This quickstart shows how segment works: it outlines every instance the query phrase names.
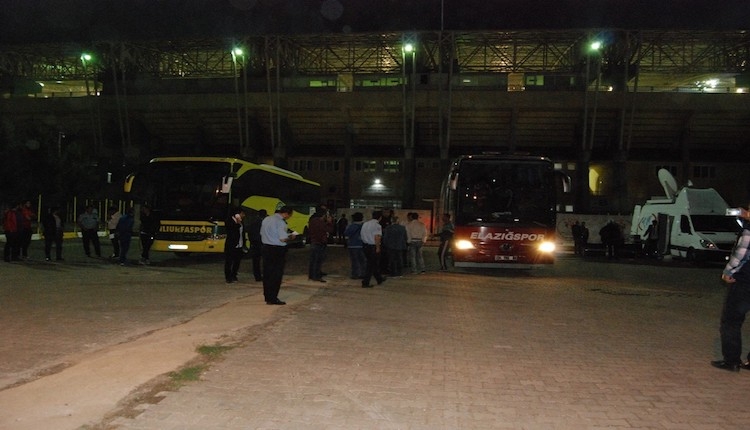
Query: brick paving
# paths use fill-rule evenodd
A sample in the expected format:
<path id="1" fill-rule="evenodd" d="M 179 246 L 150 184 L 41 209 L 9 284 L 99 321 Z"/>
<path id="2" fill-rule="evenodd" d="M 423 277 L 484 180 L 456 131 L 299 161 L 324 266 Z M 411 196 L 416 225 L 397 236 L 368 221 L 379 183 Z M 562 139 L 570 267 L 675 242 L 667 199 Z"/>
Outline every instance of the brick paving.
<path id="1" fill-rule="evenodd" d="M 718 267 L 694 268 L 671 265 L 641 265 L 630 262 L 583 261 L 563 256 L 555 267 L 524 273 L 491 272 L 485 273 L 432 272 L 389 280 L 381 286 L 368 290 L 343 276 L 333 276 L 313 297 L 278 308 L 269 323 L 250 328 L 241 346 L 230 351 L 203 374 L 201 380 L 164 394 L 162 402 L 138 406 L 144 412 L 132 418 L 120 417 L 108 424 L 113 428 L 138 430 L 202 429 L 741 429 L 750 424 L 750 411 L 745 405 L 750 372 L 735 374 L 710 368 L 708 361 L 719 357 L 717 325 L 722 296 Z M 307 281 L 299 277 L 284 285 L 281 297 L 303 286 Z"/>
<path id="2" fill-rule="evenodd" d="M 120 267 L 101 260 L 84 258 L 78 242 L 67 243 L 64 263 L 28 262 L 0 265 L 0 358 L 0 399 L 8 399 L 32 385 L 41 386 L 98 353 L 115 355 L 141 342 L 147 345 L 135 356 L 123 355 L 122 370 L 132 361 L 159 357 L 161 344 L 147 344 L 148 336 L 188 327 L 226 303 L 244 306 L 254 319 L 234 340 L 240 344 L 203 373 L 201 380 L 163 394 L 160 403 L 134 405 L 143 413 L 107 419 L 83 414 L 74 404 L 36 404 L 42 415 L 68 414 L 50 428 L 149 429 L 742 429 L 750 422 L 744 398 L 750 372 L 735 374 L 712 369 L 707 362 L 719 357 L 718 317 L 724 290 L 718 281 L 719 267 L 694 268 L 668 262 L 655 264 L 562 257 L 554 267 L 528 272 L 435 272 L 392 279 L 369 291 L 346 277 L 347 263 L 342 248 L 330 248 L 328 284 L 306 281 L 306 250 L 292 250 L 281 297 L 290 303 L 282 307 L 255 306 L 253 297 L 262 300 L 258 283 L 224 285 L 219 257 L 179 259 L 159 253 L 151 267 Z M 102 369 L 77 369 L 87 376 L 75 386 L 112 392 L 114 382 L 103 377 Z M 2 428 L 32 428 L 29 421 L 4 421 Z M 21 415 L 0 400 L 0 416 Z M 428 247 L 428 264 L 433 271 L 438 265 Z M 114 401 L 99 406 L 119 410 Z"/>

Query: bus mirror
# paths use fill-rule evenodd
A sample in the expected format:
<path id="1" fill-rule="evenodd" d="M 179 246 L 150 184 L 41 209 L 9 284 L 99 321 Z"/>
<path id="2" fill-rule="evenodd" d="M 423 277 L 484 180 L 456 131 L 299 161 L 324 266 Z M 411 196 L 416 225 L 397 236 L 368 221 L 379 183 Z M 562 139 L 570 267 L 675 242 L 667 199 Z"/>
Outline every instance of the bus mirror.
<path id="1" fill-rule="evenodd" d="M 231 176 L 226 176 L 222 178 L 222 182 L 221 193 L 228 194 L 230 193 L 231 187 L 233 181 L 233 177 Z"/>
<path id="2" fill-rule="evenodd" d="M 561 182 L 563 190 L 563 193 L 570 193 L 572 189 L 571 180 L 570 176 L 561 171 L 556 170 L 555 173 L 557 175 Z"/>
<path id="3" fill-rule="evenodd" d="M 135 175 L 131 174 L 129 174 L 126 178 L 124 184 L 124 192 L 126 193 L 130 193 L 132 189 L 133 182 L 135 178 Z"/>
<path id="4" fill-rule="evenodd" d="M 456 173 L 452 173 L 451 176 L 449 180 L 449 185 L 451 190 L 454 191 L 457 189 L 458 178 L 458 174 Z"/>

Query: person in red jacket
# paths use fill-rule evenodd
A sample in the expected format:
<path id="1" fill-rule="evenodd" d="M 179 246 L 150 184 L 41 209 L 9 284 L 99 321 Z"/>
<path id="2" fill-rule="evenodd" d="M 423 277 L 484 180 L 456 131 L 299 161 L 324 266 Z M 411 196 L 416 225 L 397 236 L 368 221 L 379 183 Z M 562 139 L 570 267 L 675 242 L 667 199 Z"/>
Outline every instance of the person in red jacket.
<path id="1" fill-rule="evenodd" d="M 19 202 L 15 207 L 7 209 L 3 214 L 3 227 L 6 238 L 4 249 L 4 260 L 7 262 L 16 261 L 20 261 L 20 248 L 19 227 L 22 223 L 23 216 L 21 210 L 21 205 Z"/>

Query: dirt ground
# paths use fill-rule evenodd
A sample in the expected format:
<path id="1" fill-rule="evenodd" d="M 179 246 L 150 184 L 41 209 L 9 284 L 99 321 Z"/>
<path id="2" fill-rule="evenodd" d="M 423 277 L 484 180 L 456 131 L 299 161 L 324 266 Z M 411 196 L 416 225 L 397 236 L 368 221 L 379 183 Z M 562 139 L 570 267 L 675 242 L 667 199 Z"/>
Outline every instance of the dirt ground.
<path id="1" fill-rule="evenodd" d="M 0 307 L 0 340 L 0 390 L 55 372 L 76 362 L 78 357 L 108 346 L 126 342 L 163 328 L 177 325 L 205 312 L 240 298 L 262 294 L 262 285 L 252 279 L 250 260 L 243 260 L 239 284 L 225 284 L 223 276 L 223 260 L 221 255 L 200 255 L 180 257 L 167 253 L 152 253 L 150 266 L 137 265 L 135 259 L 140 251 L 135 244 L 130 253 L 134 264 L 123 267 L 104 258 L 86 258 L 78 240 L 66 241 L 62 262 L 44 262 L 41 242 L 33 242 L 28 261 L 0 264 Z M 307 273 L 306 249 L 290 249 L 286 273 L 291 276 Z M 342 248 L 330 247 L 331 262 L 346 262 Z M 103 246 L 102 255 L 109 255 L 107 246 Z M 343 271 L 347 269 L 331 267 L 331 271 Z"/>

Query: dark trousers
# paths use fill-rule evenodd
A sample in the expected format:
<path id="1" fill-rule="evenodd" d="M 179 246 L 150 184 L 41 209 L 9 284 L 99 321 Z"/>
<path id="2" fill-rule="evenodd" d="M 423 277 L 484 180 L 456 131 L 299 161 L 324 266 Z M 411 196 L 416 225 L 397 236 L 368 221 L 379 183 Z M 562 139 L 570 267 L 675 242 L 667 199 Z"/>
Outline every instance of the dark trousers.
<path id="1" fill-rule="evenodd" d="M 129 234 L 125 236 L 121 234 L 118 238 L 119 242 L 119 260 L 121 264 L 128 264 L 127 255 L 130 247 L 132 236 Z"/>
<path id="2" fill-rule="evenodd" d="M 6 242 L 4 246 L 4 260 L 7 262 L 20 260 L 20 242 L 19 233 L 15 232 L 6 232 Z"/>
<path id="3" fill-rule="evenodd" d="M 93 244 L 94 248 L 95 254 L 100 257 L 101 255 L 100 243 L 98 235 L 98 231 L 95 229 L 91 229 L 87 230 L 82 230 L 82 238 L 84 250 L 86 255 L 89 256 L 91 255 L 90 248 L 90 244 Z"/>
<path id="4" fill-rule="evenodd" d="M 356 247 L 358 248 L 348 248 L 349 255 L 351 264 L 351 279 L 361 279 L 364 275 L 366 270 L 366 266 L 367 262 L 362 248 Z"/>
<path id="5" fill-rule="evenodd" d="M 263 245 L 262 251 L 263 269 L 263 277 L 264 297 L 267 303 L 277 301 L 284 272 L 287 248 L 283 246 Z"/>
<path id="6" fill-rule="evenodd" d="M 376 247 L 373 245 L 363 244 L 363 251 L 367 260 L 366 270 L 362 282 L 362 286 L 369 286 L 371 278 L 375 278 L 378 283 L 382 283 L 384 279 L 380 271 L 380 253 L 376 252 Z"/>
<path id="7" fill-rule="evenodd" d="M 390 248 L 387 250 L 388 260 L 389 260 L 388 269 L 391 276 L 402 276 L 403 266 L 403 250 Z"/>
<path id="8" fill-rule="evenodd" d="M 317 280 L 322 278 L 322 265 L 325 259 L 327 246 L 326 244 L 312 243 L 310 246 L 310 255 L 308 271 L 308 276 L 310 279 Z"/>
<path id="9" fill-rule="evenodd" d="M 32 237 L 32 231 L 29 229 L 24 229 L 20 231 L 20 247 L 22 257 L 27 258 L 28 256 L 28 250 L 31 243 Z"/>
<path id="10" fill-rule="evenodd" d="M 109 230 L 109 231 L 111 243 L 113 247 L 113 253 L 112 258 L 118 258 L 119 256 L 120 250 L 119 243 L 119 239 L 116 234 L 116 230 L 112 229 Z"/>
<path id="11" fill-rule="evenodd" d="M 225 251 L 225 265 L 224 269 L 225 279 L 228 282 L 236 281 L 237 279 L 241 261 L 243 254 L 242 248 L 231 248 Z"/>
<path id="12" fill-rule="evenodd" d="M 251 255 L 253 271 L 254 279 L 257 281 L 261 281 L 263 277 L 262 276 L 262 250 L 251 249 Z"/>
<path id="13" fill-rule="evenodd" d="M 736 364 L 741 362 L 742 346 L 742 340 L 741 329 L 748 311 L 750 311 L 750 283 L 738 281 L 728 286 L 721 317 L 720 330 L 723 359 L 729 363 Z M 750 352 L 747 357 L 750 361 Z"/>
<path id="14" fill-rule="evenodd" d="M 46 235 L 44 235 L 45 249 L 45 256 L 47 259 L 51 259 L 51 252 L 52 246 L 54 243 L 55 247 L 56 260 L 62 260 L 62 250 L 63 232 Z"/>
<path id="15" fill-rule="evenodd" d="M 154 239 L 152 235 L 141 233 L 140 235 L 140 239 L 142 250 L 141 258 L 145 260 L 149 260 L 149 255 L 151 246 L 153 245 Z"/>

